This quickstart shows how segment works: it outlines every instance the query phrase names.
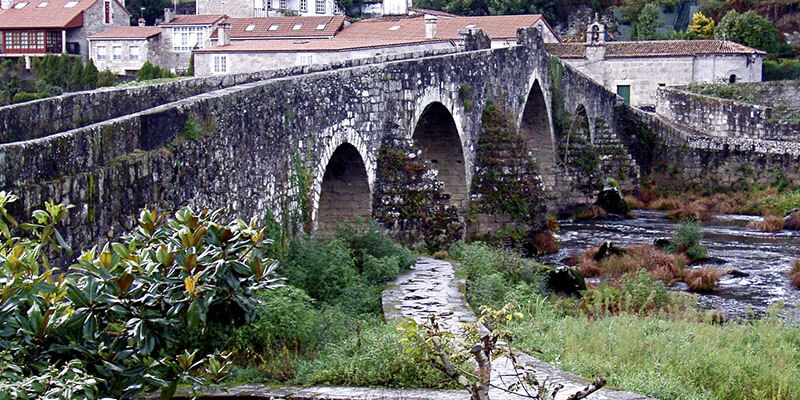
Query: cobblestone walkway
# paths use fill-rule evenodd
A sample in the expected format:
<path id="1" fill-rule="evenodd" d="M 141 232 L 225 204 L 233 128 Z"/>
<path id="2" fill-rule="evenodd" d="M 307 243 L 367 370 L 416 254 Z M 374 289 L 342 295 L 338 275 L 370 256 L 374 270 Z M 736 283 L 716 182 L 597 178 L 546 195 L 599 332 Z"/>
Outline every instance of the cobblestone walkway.
<path id="1" fill-rule="evenodd" d="M 442 317 L 443 325 L 448 327 L 453 332 L 457 331 L 460 325 L 476 322 L 476 317 L 468 307 L 464 293 L 464 281 L 456 278 L 454 268 L 449 262 L 428 258 L 420 258 L 411 271 L 397 278 L 383 294 L 382 302 L 385 318 L 392 323 L 409 316 L 418 322 L 424 322 L 429 314 L 436 314 Z M 573 393 L 584 388 L 589 382 L 576 375 L 559 370 L 548 364 L 523 353 L 516 356 L 520 365 L 531 364 L 536 372 L 539 380 L 546 379 L 554 385 L 559 384 L 564 386 L 557 395 L 556 400 L 565 399 Z M 593 400 L 617 399 L 622 400 L 655 400 L 648 397 L 628 392 L 604 388 L 587 397 Z M 502 386 L 501 376 L 510 376 L 513 372 L 513 367 L 509 357 L 502 357 L 493 361 L 492 384 Z M 507 393 L 498 389 L 491 389 L 490 394 L 491 400 L 522 399 L 519 395 Z"/>

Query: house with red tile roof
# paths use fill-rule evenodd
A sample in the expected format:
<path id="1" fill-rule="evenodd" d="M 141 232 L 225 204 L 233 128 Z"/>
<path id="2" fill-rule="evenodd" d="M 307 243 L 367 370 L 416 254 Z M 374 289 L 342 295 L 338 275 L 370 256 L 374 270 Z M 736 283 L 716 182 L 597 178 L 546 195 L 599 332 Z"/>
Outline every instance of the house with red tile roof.
<path id="1" fill-rule="evenodd" d="M 161 57 L 169 52 L 162 38 L 162 28 L 155 26 L 129 26 L 125 27 L 119 27 L 93 35 L 87 38 L 90 56 L 96 67 L 100 70 L 110 70 L 119 75 L 134 75 L 148 61 L 155 65 L 165 65 Z"/>
<path id="2" fill-rule="evenodd" d="M 227 16 L 223 14 L 189 15 L 175 15 L 173 9 L 166 8 L 164 21 L 158 25 L 162 30 L 161 38 L 165 50 L 161 56 L 161 62 L 160 66 L 178 72 L 185 71 L 188 67 L 192 51 L 196 49 L 202 49 L 211 45 L 210 37 L 225 20 Z"/>
<path id="3" fill-rule="evenodd" d="M 42 55 L 49 53 L 78 55 L 87 60 L 89 55 L 86 38 L 92 35 L 112 28 L 130 25 L 130 13 L 118 0 L 16 0 L 11 3 L 9 8 L 0 13 L 0 35 L 2 42 L 0 49 L 1 57 L 26 57 Z"/>
<path id="4" fill-rule="evenodd" d="M 585 43 L 553 43 L 545 45 L 546 50 L 566 63 L 623 97 L 628 104 L 638 107 L 649 108 L 655 106 L 657 89 L 662 86 L 687 85 L 694 82 L 756 82 L 762 79 L 762 62 L 766 53 L 728 40 L 671 40 L 649 41 L 606 41 L 604 33 L 605 27 L 598 22 L 588 25 Z"/>
<path id="5" fill-rule="evenodd" d="M 230 25 L 229 39 L 233 42 L 244 40 L 305 39 L 331 39 L 345 26 L 346 16 L 317 16 L 315 17 L 276 17 L 254 18 L 226 18 L 225 23 Z M 219 28 L 211 36 L 211 45 L 217 45 Z"/>
<path id="6" fill-rule="evenodd" d="M 344 11 L 337 4 L 335 0 L 196 0 L 196 10 L 198 14 L 226 14 L 232 17 L 243 18 L 277 17 L 282 16 L 321 16 L 344 15 Z M 405 0 L 389 0 L 393 1 L 407 1 Z"/>
<path id="7" fill-rule="evenodd" d="M 477 17 L 457 17 L 425 15 L 384 17 L 355 22 L 337 32 L 331 30 L 333 37 L 326 39 L 322 38 L 326 27 L 322 25 L 298 26 L 295 22 L 282 28 L 290 31 L 278 32 L 279 27 L 272 25 L 275 29 L 273 40 L 248 40 L 241 31 L 242 26 L 252 26 L 252 35 L 265 39 L 256 30 L 268 26 L 234 21 L 229 35 L 222 33 L 227 39 L 216 46 L 195 50 L 195 70 L 198 75 L 249 72 L 261 70 L 285 68 L 294 66 L 333 62 L 384 55 L 428 51 L 455 51 L 463 48 L 462 37 L 464 30 L 481 29 L 491 37 L 493 47 L 516 45 L 516 33 L 518 28 L 539 27 L 548 41 L 559 42 L 558 38 L 540 15 L 493 16 Z M 303 29 L 309 29 L 309 33 L 303 33 Z M 313 36 L 318 27 L 320 32 Z"/>

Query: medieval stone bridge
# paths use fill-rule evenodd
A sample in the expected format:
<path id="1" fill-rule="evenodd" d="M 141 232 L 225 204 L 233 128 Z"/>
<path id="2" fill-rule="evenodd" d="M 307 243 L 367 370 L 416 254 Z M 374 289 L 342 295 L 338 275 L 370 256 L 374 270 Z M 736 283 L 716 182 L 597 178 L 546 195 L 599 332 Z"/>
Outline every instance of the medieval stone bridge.
<path id="1" fill-rule="evenodd" d="M 22 199 L 16 212 L 27 213 L 49 199 L 75 204 L 64 232 L 75 244 L 84 245 L 116 236 L 131 228 L 138 209 L 150 204 L 169 210 L 186 204 L 201 208 L 224 208 L 241 218 L 262 217 L 268 212 L 284 216 L 290 209 L 306 214 L 307 228 L 328 232 L 336 222 L 359 215 L 368 215 L 392 200 L 377 195 L 395 179 L 379 176 L 381 154 L 391 148 L 402 149 L 409 159 L 421 158 L 427 170 L 406 185 L 432 184 L 433 198 L 452 214 L 464 215 L 475 193 L 472 184 L 484 109 L 491 101 L 509 110 L 524 142 L 538 163 L 551 211 L 591 201 L 597 186 L 580 188 L 580 173 L 569 170 L 573 161 L 562 150 L 582 144 L 596 147 L 596 179 L 609 175 L 628 183 L 638 176 L 637 167 L 615 134 L 619 98 L 546 54 L 537 31 L 520 29 L 517 47 L 490 50 L 488 38 L 479 30 L 467 36 L 464 52 L 418 54 L 354 61 L 331 66 L 307 67 L 239 76 L 199 78 L 148 87 L 92 91 L 0 108 L 0 165 L 0 189 L 17 193 Z"/>

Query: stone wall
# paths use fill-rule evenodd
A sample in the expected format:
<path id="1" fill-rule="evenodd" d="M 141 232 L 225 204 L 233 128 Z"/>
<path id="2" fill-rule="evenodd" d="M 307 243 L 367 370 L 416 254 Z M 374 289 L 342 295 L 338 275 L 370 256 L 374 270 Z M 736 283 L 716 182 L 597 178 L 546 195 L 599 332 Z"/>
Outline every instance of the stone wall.
<path id="1" fill-rule="evenodd" d="M 619 107 L 618 111 L 620 119 L 624 121 L 623 137 L 643 170 L 656 185 L 678 190 L 697 189 L 705 188 L 717 191 L 746 190 L 755 185 L 774 185 L 777 179 L 787 179 L 791 184 L 800 185 L 800 144 L 793 142 L 785 142 L 759 139 L 699 136 L 680 129 L 656 115 L 627 107 Z"/>
<path id="2" fill-rule="evenodd" d="M 684 126 L 696 131 L 700 134 L 717 137 L 775 140 L 800 141 L 800 121 L 778 121 L 773 118 L 773 111 L 771 107 L 751 104 L 736 100 L 724 99 L 692 93 L 678 88 L 660 88 L 657 93 L 657 103 L 656 112 L 674 123 Z"/>

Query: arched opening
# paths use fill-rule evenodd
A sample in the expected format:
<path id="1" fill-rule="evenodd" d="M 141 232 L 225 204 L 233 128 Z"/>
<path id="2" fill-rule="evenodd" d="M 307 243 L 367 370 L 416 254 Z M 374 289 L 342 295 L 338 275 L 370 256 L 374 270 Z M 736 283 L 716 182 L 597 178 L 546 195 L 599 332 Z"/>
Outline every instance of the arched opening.
<path id="1" fill-rule="evenodd" d="M 737 76 L 735 74 L 731 74 L 729 78 L 729 83 L 736 83 L 737 81 Z"/>
<path id="2" fill-rule="evenodd" d="M 539 83 L 537 79 L 534 83 L 529 93 L 526 101 L 520 126 L 520 132 L 529 149 L 540 163 L 552 161 L 554 156 L 554 148 L 551 136 L 550 123 L 548 115 L 544 96 Z"/>
<path id="3" fill-rule="evenodd" d="M 431 103 L 423 112 L 418 121 L 413 134 L 413 139 L 416 145 L 422 149 L 422 158 L 430 162 L 433 168 L 438 171 L 438 180 L 444 183 L 444 192 L 450 195 L 450 204 L 456 207 L 461 213 L 466 209 L 469 187 L 466 181 L 465 160 L 459 135 L 454 119 L 448 109 L 442 103 Z"/>
<path id="4" fill-rule="evenodd" d="M 357 149 L 350 144 L 346 143 L 339 146 L 332 155 L 326 167 L 322 182 L 317 215 L 317 235 L 329 235 L 334 233 L 338 224 L 356 217 L 369 217 L 371 213 L 371 195 L 365 165 Z"/>

